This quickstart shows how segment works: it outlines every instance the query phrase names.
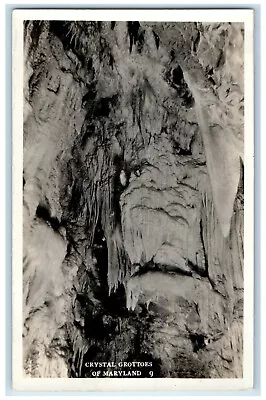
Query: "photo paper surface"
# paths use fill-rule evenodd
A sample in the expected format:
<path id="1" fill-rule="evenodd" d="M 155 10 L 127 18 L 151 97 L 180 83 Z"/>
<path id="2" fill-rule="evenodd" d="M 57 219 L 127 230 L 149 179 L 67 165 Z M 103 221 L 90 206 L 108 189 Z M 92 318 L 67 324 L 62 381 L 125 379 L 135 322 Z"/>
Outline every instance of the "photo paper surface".
<path id="1" fill-rule="evenodd" d="M 82 391 L 248 389 L 253 385 L 253 86 L 253 12 L 245 10 L 17 10 L 13 16 L 13 383 L 16 390 L 78 390 Z"/>

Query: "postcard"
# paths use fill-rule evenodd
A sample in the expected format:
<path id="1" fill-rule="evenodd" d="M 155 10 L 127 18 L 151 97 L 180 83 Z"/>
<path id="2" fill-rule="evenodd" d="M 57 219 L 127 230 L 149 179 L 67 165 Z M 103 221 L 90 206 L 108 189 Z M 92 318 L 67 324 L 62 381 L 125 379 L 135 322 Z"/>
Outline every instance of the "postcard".
<path id="1" fill-rule="evenodd" d="M 39 9 L 13 11 L 13 72 L 13 273 L 13 389 L 19 391 L 133 391 L 228 390 L 252 389 L 253 385 L 254 204 L 254 103 L 253 10 L 189 10 Z"/>

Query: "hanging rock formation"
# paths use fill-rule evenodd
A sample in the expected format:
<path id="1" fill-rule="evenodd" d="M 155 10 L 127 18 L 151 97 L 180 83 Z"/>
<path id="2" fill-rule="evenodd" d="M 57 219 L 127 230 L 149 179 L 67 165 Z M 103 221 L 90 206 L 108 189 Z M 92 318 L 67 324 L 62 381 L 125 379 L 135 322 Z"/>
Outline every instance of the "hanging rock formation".
<path id="1" fill-rule="evenodd" d="M 25 374 L 34 377 L 90 377 L 91 370 L 85 367 L 86 361 L 152 361 L 155 377 L 208 378 L 242 377 L 243 258 L 243 26 L 239 24 L 113 22 L 27 21 L 25 25 L 24 149 L 23 187 L 24 215 L 23 232 L 24 324 L 23 337 Z"/>

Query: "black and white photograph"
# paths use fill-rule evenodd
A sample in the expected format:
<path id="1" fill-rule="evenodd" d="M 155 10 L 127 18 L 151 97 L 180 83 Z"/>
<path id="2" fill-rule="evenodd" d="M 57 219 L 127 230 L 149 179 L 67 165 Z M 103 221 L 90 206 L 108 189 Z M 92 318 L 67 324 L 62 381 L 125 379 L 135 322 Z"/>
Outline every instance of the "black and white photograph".
<path id="1" fill-rule="evenodd" d="M 14 205 L 16 249 L 13 264 L 14 335 L 13 353 L 20 376 L 31 382 L 44 377 L 44 384 L 63 377 L 70 384 L 83 377 L 88 391 L 98 381 L 98 390 L 110 390 L 112 382 L 128 382 L 135 387 L 141 382 L 160 387 L 161 377 L 178 388 L 179 383 L 204 382 L 242 381 L 246 374 L 252 376 L 252 292 L 253 266 L 252 205 L 253 175 L 252 154 L 253 138 L 252 101 L 252 76 L 247 81 L 248 65 L 252 67 L 252 11 L 228 11 L 224 20 L 218 11 L 199 14 L 198 10 L 179 19 L 180 12 L 168 10 L 152 12 L 118 13 L 113 10 L 98 11 L 98 18 L 89 10 L 69 11 L 66 17 L 58 10 L 42 16 L 40 9 L 35 19 L 33 11 L 17 11 L 17 21 L 13 21 L 14 41 L 17 47 L 13 54 L 15 150 L 13 159 L 15 196 L 19 201 Z"/>

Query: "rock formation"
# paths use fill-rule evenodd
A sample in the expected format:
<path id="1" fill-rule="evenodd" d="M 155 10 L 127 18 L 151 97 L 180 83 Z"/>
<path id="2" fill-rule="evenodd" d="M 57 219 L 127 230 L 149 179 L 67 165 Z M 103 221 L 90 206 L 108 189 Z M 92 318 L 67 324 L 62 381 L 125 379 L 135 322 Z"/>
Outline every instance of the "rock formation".
<path id="1" fill-rule="evenodd" d="M 24 27 L 24 134 L 23 195 L 24 213 L 23 236 L 24 320 L 23 337 L 25 374 L 32 377 L 91 377 L 91 370 L 84 365 L 91 361 L 152 361 L 154 377 L 231 378 L 242 376 L 243 278 L 243 123 L 244 108 L 243 85 L 243 25 L 236 23 L 183 23 L 26 21 Z M 142 378 L 148 372 L 143 367 Z"/>

